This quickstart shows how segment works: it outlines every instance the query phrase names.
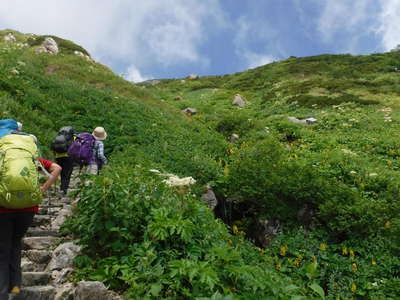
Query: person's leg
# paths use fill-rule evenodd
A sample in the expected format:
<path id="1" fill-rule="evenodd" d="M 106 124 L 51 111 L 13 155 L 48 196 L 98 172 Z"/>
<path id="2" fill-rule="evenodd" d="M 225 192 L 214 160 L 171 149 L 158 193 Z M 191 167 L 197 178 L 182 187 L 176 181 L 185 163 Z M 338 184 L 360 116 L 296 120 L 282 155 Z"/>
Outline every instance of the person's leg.
<path id="1" fill-rule="evenodd" d="M 87 168 L 86 173 L 90 175 L 97 175 L 98 173 L 98 167 L 96 163 L 94 163 L 87 166 Z"/>
<path id="2" fill-rule="evenodd" d="M 65 179 L 63 185 L 64 189 L 62 190 L 65 191 L 65 195 L 69 187 L 71 177 L 73 170 L 73 161 L 71 158 L 67 157 L 66 158 L 65 163 L 63 169 L 63 171 L 65 167 Z"/>
<path id="3" fill-rule="evenodd" d="M 33 212 L 19 212 L 14 214 L 15 216 L 13 220 L 14 224 L 14 233 L 12 237 L 12 245 L 10 261 L 10 287 L 21 287 L 22 280 L 21 263 L 22 239 L 29 227 L 32 223 L 34 214 Z"/>
<path id="4" fill-rule="evenodd" d="M 56 163 L 61 166 L 62 169 L 61 172 L 60 176 L 61 178 L 60 190 L 64 193 L 66 192 L 65 188 L 66 174 L 67 174 L 66 170 L 66 166 L 67 158 L 65 157 L 59 157 L 61 158 L 56 158 Z"/>
<path id="5" fill-rule="evenodd" d="M 0 213 L 0 300 L 8 300 L 8 294 L 10 287 L 10 256 L 11 258 L 13 228 L 12 215 L 11 213 Z"/>

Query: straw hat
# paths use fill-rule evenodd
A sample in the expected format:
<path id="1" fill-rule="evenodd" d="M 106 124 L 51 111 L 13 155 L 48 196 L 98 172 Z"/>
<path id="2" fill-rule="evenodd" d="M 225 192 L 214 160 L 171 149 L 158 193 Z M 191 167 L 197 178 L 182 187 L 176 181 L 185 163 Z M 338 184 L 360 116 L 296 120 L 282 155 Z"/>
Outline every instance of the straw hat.
<path id="1" fill-rule="evenodd" d="M 107 138 L 107 134 L 103 127 L 96 127 L 92 133 L 92 134 L 96 140 L 100 140 L 101 141 L 106 139 Z"/>

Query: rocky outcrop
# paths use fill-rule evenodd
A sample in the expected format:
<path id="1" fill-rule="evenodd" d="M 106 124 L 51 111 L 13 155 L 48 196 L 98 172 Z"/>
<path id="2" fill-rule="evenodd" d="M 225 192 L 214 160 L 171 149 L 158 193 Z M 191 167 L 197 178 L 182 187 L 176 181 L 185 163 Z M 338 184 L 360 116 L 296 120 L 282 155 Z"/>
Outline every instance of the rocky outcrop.
<path id="1" fill-rule="evenodd" d="M 199 76 L 195 74 L 189 74 L 187 77 L 187 79 L 191 80 L 195 80 L 199 78 Z"/>
<path id="2" fill-rule="evenodd" d="M 93 62 L 93 59 L 88 55 L 87 55 L 80 51 L 75 50 L 74 53 L 76 55 L 84 58 L 88 61 Z"/>
<path id="3" fill-rule="evenodd" d="M 240 107 L 245 107 L 246 105 L 246 101 L 240 94 L 236 94 L 234 97 L 233 102 L 232 100 L 232 105 Z"/>
<path id="4" fill-rule="evenodd" d="M 182 112 L 183 112 L 190 116 L 197 114 L 199 112 L 194 108 L 188 107 L 182 110 Z"/>
<path id="5" fill-rule="evenodd" d="M 41 46 L 34 51 L 38 54 L 42 53 L 53 54 L 58 54 L 59 52 L 59 50 L 58 45 L 54 39 L 50 37 L 46 37 Z"/>

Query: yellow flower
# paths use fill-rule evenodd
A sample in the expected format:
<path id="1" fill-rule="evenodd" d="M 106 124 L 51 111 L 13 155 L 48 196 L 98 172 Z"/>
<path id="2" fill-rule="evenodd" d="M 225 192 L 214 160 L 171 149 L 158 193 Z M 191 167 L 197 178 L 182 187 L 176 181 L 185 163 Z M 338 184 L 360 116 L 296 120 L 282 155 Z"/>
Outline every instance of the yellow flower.
<path id="1" fill-rule="evenodd" d="M 352 271 L 355 272 L 357 271 L 357 266 L 354 262 L 351 267 L 352 267 Z"/>
<path id="2" fill-rule="evenodd" d="M 228 175 L 230 172 L 228 167 L 225 167 L 224 170 L 224 175 Z"/>
<path id="3" fill-rule="evenodd" d="M 384 226 L 387 230 L 388 229 L 392 226 L 391 225 L 390 221 L 387 221 Z"/>
<path id="4" fill-rule="evenodd" d="M 353 250 L 352 249 L 351 251 L 350 249 L 349 254 L 352 260 L 353 258 L 354 260 L 355 254 Z"/>
<path id="5" fill-rule="evenodd" d="M 351 290 L 353 293 L 356 292 L 357 288 L 356 284 L 353 282 L 351 286 Z"/>
<path id="6" fill-rule="evenodd" d="M 326 251 L 327 249 L 327 245 L 325 243 L 321 243 L 319 247 L 320 250 L 322 251 Z"/>
<path id="7" fill-rule="evenodd" d="M 343 255 L 347 255 L 348 254 L 348 250 L 347 247 L 343 247 L 345 248 L 342 248 L 342 253 Z"/>
<path id="8" fill-rule="evenodd" d="M 276 264 L 276 269 L 279 270 L 281 269 L 281 264 Z"/>
<path id="9" fill-rule="evenodd" d="M 235 225 L 233 225 L 232 228 L 233 233 L 235 234 L 239 233 L 237 232 L 239 231 L 237 226 Z"/>
<path id="10" fill-rule="evenodd" d="M 281 256 L 285 256 L 288 249 L 288 246 L 286 245 L 282 246 L 280 248 L 280 254 Z"/>
<path id="11" fill-rule="evenodd" d="M 297 257 L 294 262 L 294 265 L 297 267 L 299 267 L 302 261 L 302 258 L 301 257 Z"/>
<path id="12" fill-rule="evenodd" d="M 373 258 L 371 262 L 372 265 L 376 265 L 377 263 Z"/>

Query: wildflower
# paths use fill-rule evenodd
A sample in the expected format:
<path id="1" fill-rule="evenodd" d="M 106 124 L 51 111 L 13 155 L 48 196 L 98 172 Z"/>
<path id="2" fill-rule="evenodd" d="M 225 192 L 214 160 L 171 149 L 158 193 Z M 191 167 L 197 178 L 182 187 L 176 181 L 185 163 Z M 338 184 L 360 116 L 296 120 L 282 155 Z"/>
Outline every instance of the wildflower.
<path id="1" fill-rule="evenodd" d="M 327 245 L 325 243 L 321 243 L 319 247 L 320 250 L 322 251 L 326 251 L 327 249 Z"/>
<path id="2" fill-rule="evenodd" d="M 288 246 L 286 245 L 282 246 L 280 248 L 280 254 L 281 256 L 285 256 L 288 249 Z"/>
<path id="3" fill-rule="evenodd" d="M 349 250 L 349 257 L 350 255 L 351 259 L 354 259 L 355 255 L 354 251 L 353 250 Z"/>
<path id="4" fill-rule="evenodd" d="M 389 229 L 391 225 L 390 221 L 387 221 L 384 226 L 386 229 Z"/>
<path id="5" fill-rule="evenodd" d="M 228 175 L 230 172 L 228 167 L 225 167 L 224 170 L 224 175 Z"/>
<path id="6" fill-rule="evenodd" d="M 371 262 L 372 265 L 376 265 L 377 263 L 373 258 Z"/>
<path id="7" fill-rule="evenodd" d="M 302 261 L 302 257 L 297 257 L 294 261 L 294 265 L 297 267 L 299 267 Z"/>
<path id="8" fill-rule="evenodd" d="M 347 255 L 348 254 L 348 250 L 347 247 L 343 247 L 345 248 L 342 248 L 342 253 L 343 255 Z"/>
<path id="9" fill-rule="evenodd" d="M 357 288 L 356 284 L 353 282 L 351 286 L 351 290 L 353 293 L 356 292 Z"/>
<path id="10" fill-rule="evenodd" d="M 351 267 L 352 267 L 352 271 L 355 272 L 357 271 L 357 266 L 354 262 Z"/>
<path id="11" fill-rule="evenodd" d="M 235 225 L 233 225 L 232 228 L 233 233 L 235 234 L 239 233 L 237 232 L 239 231 L 237 226 Z"/>
<path id="12" fill-rule="evenodd" d="M 280 270 L 281 268 L 281 264 L 276 264 L 276 266 L 275 266 L 277 270 Z"/>

